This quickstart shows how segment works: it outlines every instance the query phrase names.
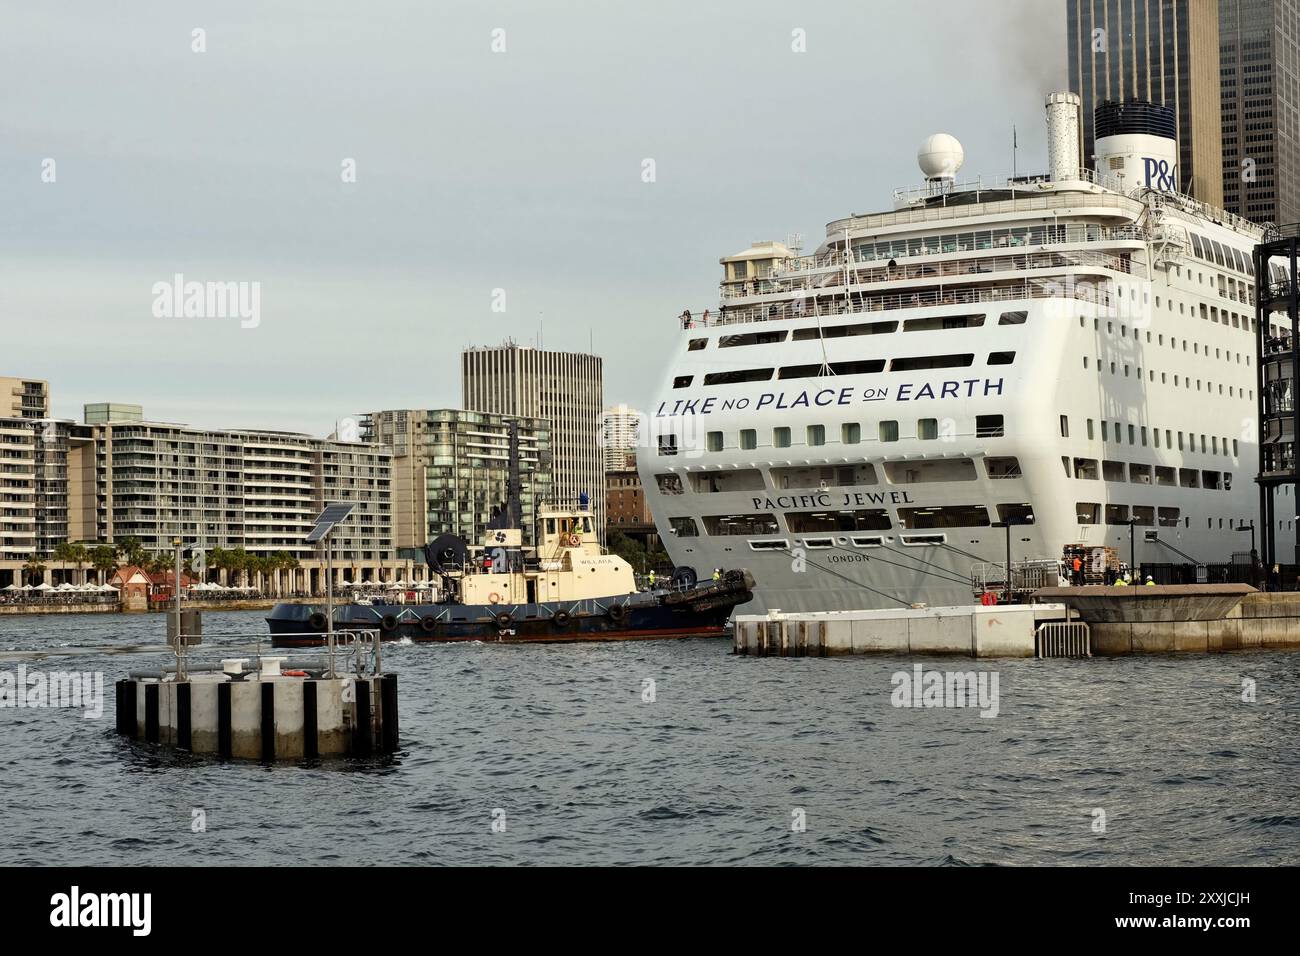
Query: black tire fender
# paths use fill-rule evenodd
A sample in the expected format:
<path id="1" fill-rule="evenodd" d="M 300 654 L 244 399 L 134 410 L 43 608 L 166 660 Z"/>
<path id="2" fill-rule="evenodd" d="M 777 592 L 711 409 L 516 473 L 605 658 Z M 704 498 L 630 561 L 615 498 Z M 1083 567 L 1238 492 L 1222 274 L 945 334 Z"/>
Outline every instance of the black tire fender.
<path id="1" fill-rule="evenodd" d="M 308 622 L 312 631 L 318 633 L 323 633 L 327 630 L 328 621 L 324 613 L 318 611 L 311 614 Z"/>
<path id="2" fill-rule="evenodd" d="M 427 615 L 421 619 L 420 624 L 422 630 L 427 633 L 431 633 L 437 629 L 437 619 L 431 615 Z"/>
<path id="3" fill-rule="evenodd" d="M 621 622 L 625 620 L 627 616 L 627 609 L 624 605 L 618 604 L 614 604 L 607 609 L 607 613 L 610 619 L 615 622 Z"/>
<path id="4" fill-rule="evenodd" d="M 561 628 L 567 627 L 571 620 L 570 613 L 564 610 L 558 610 L 552 617 L 552 621 L 555 626 Z"/>
<path id="5" fill-rule="evenodd" d="M 397 629 L 398 625 L 397 618 L 391 614 L 387 614 L 382 617 L 379 623 L 380 629 L 383 633 L 391 633 Z"/>
<path id="6" fill-rule="evenodd" d="M 495 620 L 499 628 L 509 628 L 513 623 L 513 619 L 510 613 L 506 612 L 497 614 Z"/>

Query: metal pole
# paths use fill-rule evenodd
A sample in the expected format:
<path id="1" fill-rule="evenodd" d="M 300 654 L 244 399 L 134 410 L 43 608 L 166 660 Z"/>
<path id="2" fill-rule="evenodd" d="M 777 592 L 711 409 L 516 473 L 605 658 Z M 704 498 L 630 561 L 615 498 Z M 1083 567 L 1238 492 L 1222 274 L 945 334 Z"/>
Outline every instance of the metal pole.
<path id="1" fill-rule="evenodd" d="M 1010 535 L 1011 525 L 1009 521 L 1005 523 L 1006 541 L 1006 596 L 1005 603 L 1010 603 L 1011 599 L 1012 578 L 1011 561 L 1011 544 Z"/>
<path id="2" fill-rule="evenodd" d="M 332 593 L 332 534 L 325 537 L 326 563 L 327 579 L 326 584 L 327 600 L 326 611 L 327 627 L 326 632 L 330 658 L 330 678 L 336 676 L 334 672 L 334 647 Z"/>
<path id="3" fill-rule="evenodd" d="M 186 680 L 184 661 L 184 649 L 185 645 L 182 624 L 180 581 L 182 561 L 182 541 L 181 537 L 175 537 L 173 542 L 175 550 L 174 583 L 175 625 L 176 642 L 175 649 L 177 661 L 176 676 L 177 681 Z"/>
<path id="4" fill-rule="evenodd" d="M 1136 565 L 1135 554 L 1134 528 L 1136 523 L 1135 519 L 1130 519 L 1129 525 L 1130 529 L 1130 575 L 1137 577 L 1141 577 Z"/>

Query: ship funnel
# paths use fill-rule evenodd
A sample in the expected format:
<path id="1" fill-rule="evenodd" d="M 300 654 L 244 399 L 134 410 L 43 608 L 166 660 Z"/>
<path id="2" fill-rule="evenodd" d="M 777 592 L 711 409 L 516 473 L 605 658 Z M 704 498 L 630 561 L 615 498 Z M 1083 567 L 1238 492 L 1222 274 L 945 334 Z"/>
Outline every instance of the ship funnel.
<path id="1" fill-rule="evenodd" d="M 1080 135 L 1081 97 L 1073 92 L 1052 92 L 1046 99 L 1049 174 L 1052 181 L 1077 180 L 1080 176 Z"/>
<path id="2" fill-rule="evenodd" d="M 1103 182 L 1123 192 L 1143 186 L 1166 192 L 1178 192 L 1178 151 L 1175 116 L 1171 108 L 1137 100 L 1121 102 L 1105 102 L 1099 105 L 1094 114 L 1096 170 Z"/>

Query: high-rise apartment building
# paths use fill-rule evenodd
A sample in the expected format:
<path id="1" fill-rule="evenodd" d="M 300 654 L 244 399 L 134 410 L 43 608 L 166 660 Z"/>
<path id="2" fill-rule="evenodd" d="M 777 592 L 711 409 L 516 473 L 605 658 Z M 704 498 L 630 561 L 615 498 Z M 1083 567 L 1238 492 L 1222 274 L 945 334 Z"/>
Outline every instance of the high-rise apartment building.
<path id="1" fill-rule="evenodd" d="M 1174 110 L 1179 151 L 1178 189 L 1212 206 L 1223 207 L 1223 145 L 1220 79 L 1219 0 L 1067 0 L 1067 19 L 1069 88 L 1082 98 L 1082 166 L 1093 168 L 1094 145 L 1093 111 L 1101 102 L 1137 99 L 1166 106 Z"/>
<path id="2" fill-rule="evenodd" d="M 0 418 L 29 419 L 44 419 L 50 416 L 49 387 L 48 382 L 41 380 L 6 377 L 0 377 Z"/>
<path id="3" fill-rule="evenodd" d="M 1228 210 L 1253 221 L 1289 224 L 1300 221 L 1300 0 L 1219 0 L 1220 61 L 1222 102 L 1224 206 Z"/>
<path id="4" fill-rule="evenodd" d="M 462 355 L 463 404 L 469 410 L 550 421 L 553 458 L 553 498 L 561 504 L 576 503 L 586 494 L 595 517 L 597 533 L 603 538 L 605 525 L 605 475 L 601 445 L 601 419 L 603 404 L 602 359 L 596 355 L 539 350 L 508 343 L 499 346 L 469 348 Z"/>
<path id="5" fill-rule="evenodd" d="M 454 534 L 473 544 L 480 544 L 494 513 L 507 499 L 511 423 L 516 424 L 521 488 L 520 503 L 525 544 L 535 543 L 535 516 L 538 505 L 551 498 L 551 427 L 549 421 L 451 409 L 433 410 L 389 410 L 360 415 L 362 440 L 389 447 L 392 452 L 392 488 L 394 539 L 398 550 L 419 549 L 441 534 Z"/>
<path id="6" fill-rule="evenodd" d="M 634 456 L 638 445 L 642 413 L 624 404 L 605 409 L 602 418 L 602 441 L 604 460 L 604 468 L 607 473 L 626 469 L 630 454 Z"/>
<path id="7" fill-rule="evenodd" d="M 397 559 L 392 530 L 392 452 L 381 446 L 274 431 L 217 430 L 140 420 L 139 406 L 87 407 L 87 418 L 102 419 L 97 425 L 28 416 L 0 416 L 0 588 L 19 581 L 24 563 L 33 559 L 47 563 L 60 543 L 119 543 L 134 538 L 150 554 L 168 553 L 175 536 L 204 551 L 241 549 L 256 558 L 288 553 L 301 565 L 276 580 L 276 589 L 319 592 L 323 587 L 324 551 L 303 542 L 317 516 L 329 502 L 350 501 L 359 506 L 331 537 L 336 580 L 376 580 L 423 575 L 423 568 Z M 4 379 L 19 384 L 19 405 L 35 405 L 27 396 L 40 396 L 42 412 L 48 410 L 48 386 L 31 380 Z"/>

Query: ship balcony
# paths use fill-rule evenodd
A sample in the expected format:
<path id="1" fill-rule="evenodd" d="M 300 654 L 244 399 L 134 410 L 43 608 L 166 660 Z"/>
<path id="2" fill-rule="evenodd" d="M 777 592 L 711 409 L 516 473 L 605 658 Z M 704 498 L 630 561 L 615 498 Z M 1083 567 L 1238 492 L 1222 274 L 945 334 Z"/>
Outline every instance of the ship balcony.
<path id="1" fill-rule="evenodd" d="M 920 287 L 890 292 L 873 293 L 853 292 L 847 297 L 842 293 L 825 301 L 815 297 L 726 308 L 715 313 L 707 309 L 697 315 L 688 310 L 678 317 L 682 329 L 698 329 L 763 322 L 826 317 L 856 316 L 896 310 L 1063 298 L 1063 282 L 1043 278 L 974 287 Z M 1114 298 L 1099 285 L 1080 283 L 1071 286 L 1066 294 L 1069 299 L 1109 308 Z"/>
<path id="2" fill-rule="evenodd" d="M 893 260 L 900 264 L 909 259 L 931 259 L 943 256 L 990 253 L 996 254 L 1013 249 L 1030 249 L 1047 251 L 1053 247 L 1125 243 L 1136 249 L 1143 247 L 1147 237 L 1144 229 L 1131 225 L 1110 227 L 1089 223 L 1077 223 L 976 230 L 966 232 L 906 238 L 882 237 L 874 242 L 850 238 L 851 251 L 847 256 L 841 246 L 821 254 L 787 258 L 773 271 L 779 276 L 842 269 L 846 266 L 880 265 Z M 765 279 L 767 275 L 748 278 Z M 735 284 L 747 281 L 736 279 Z"/>

